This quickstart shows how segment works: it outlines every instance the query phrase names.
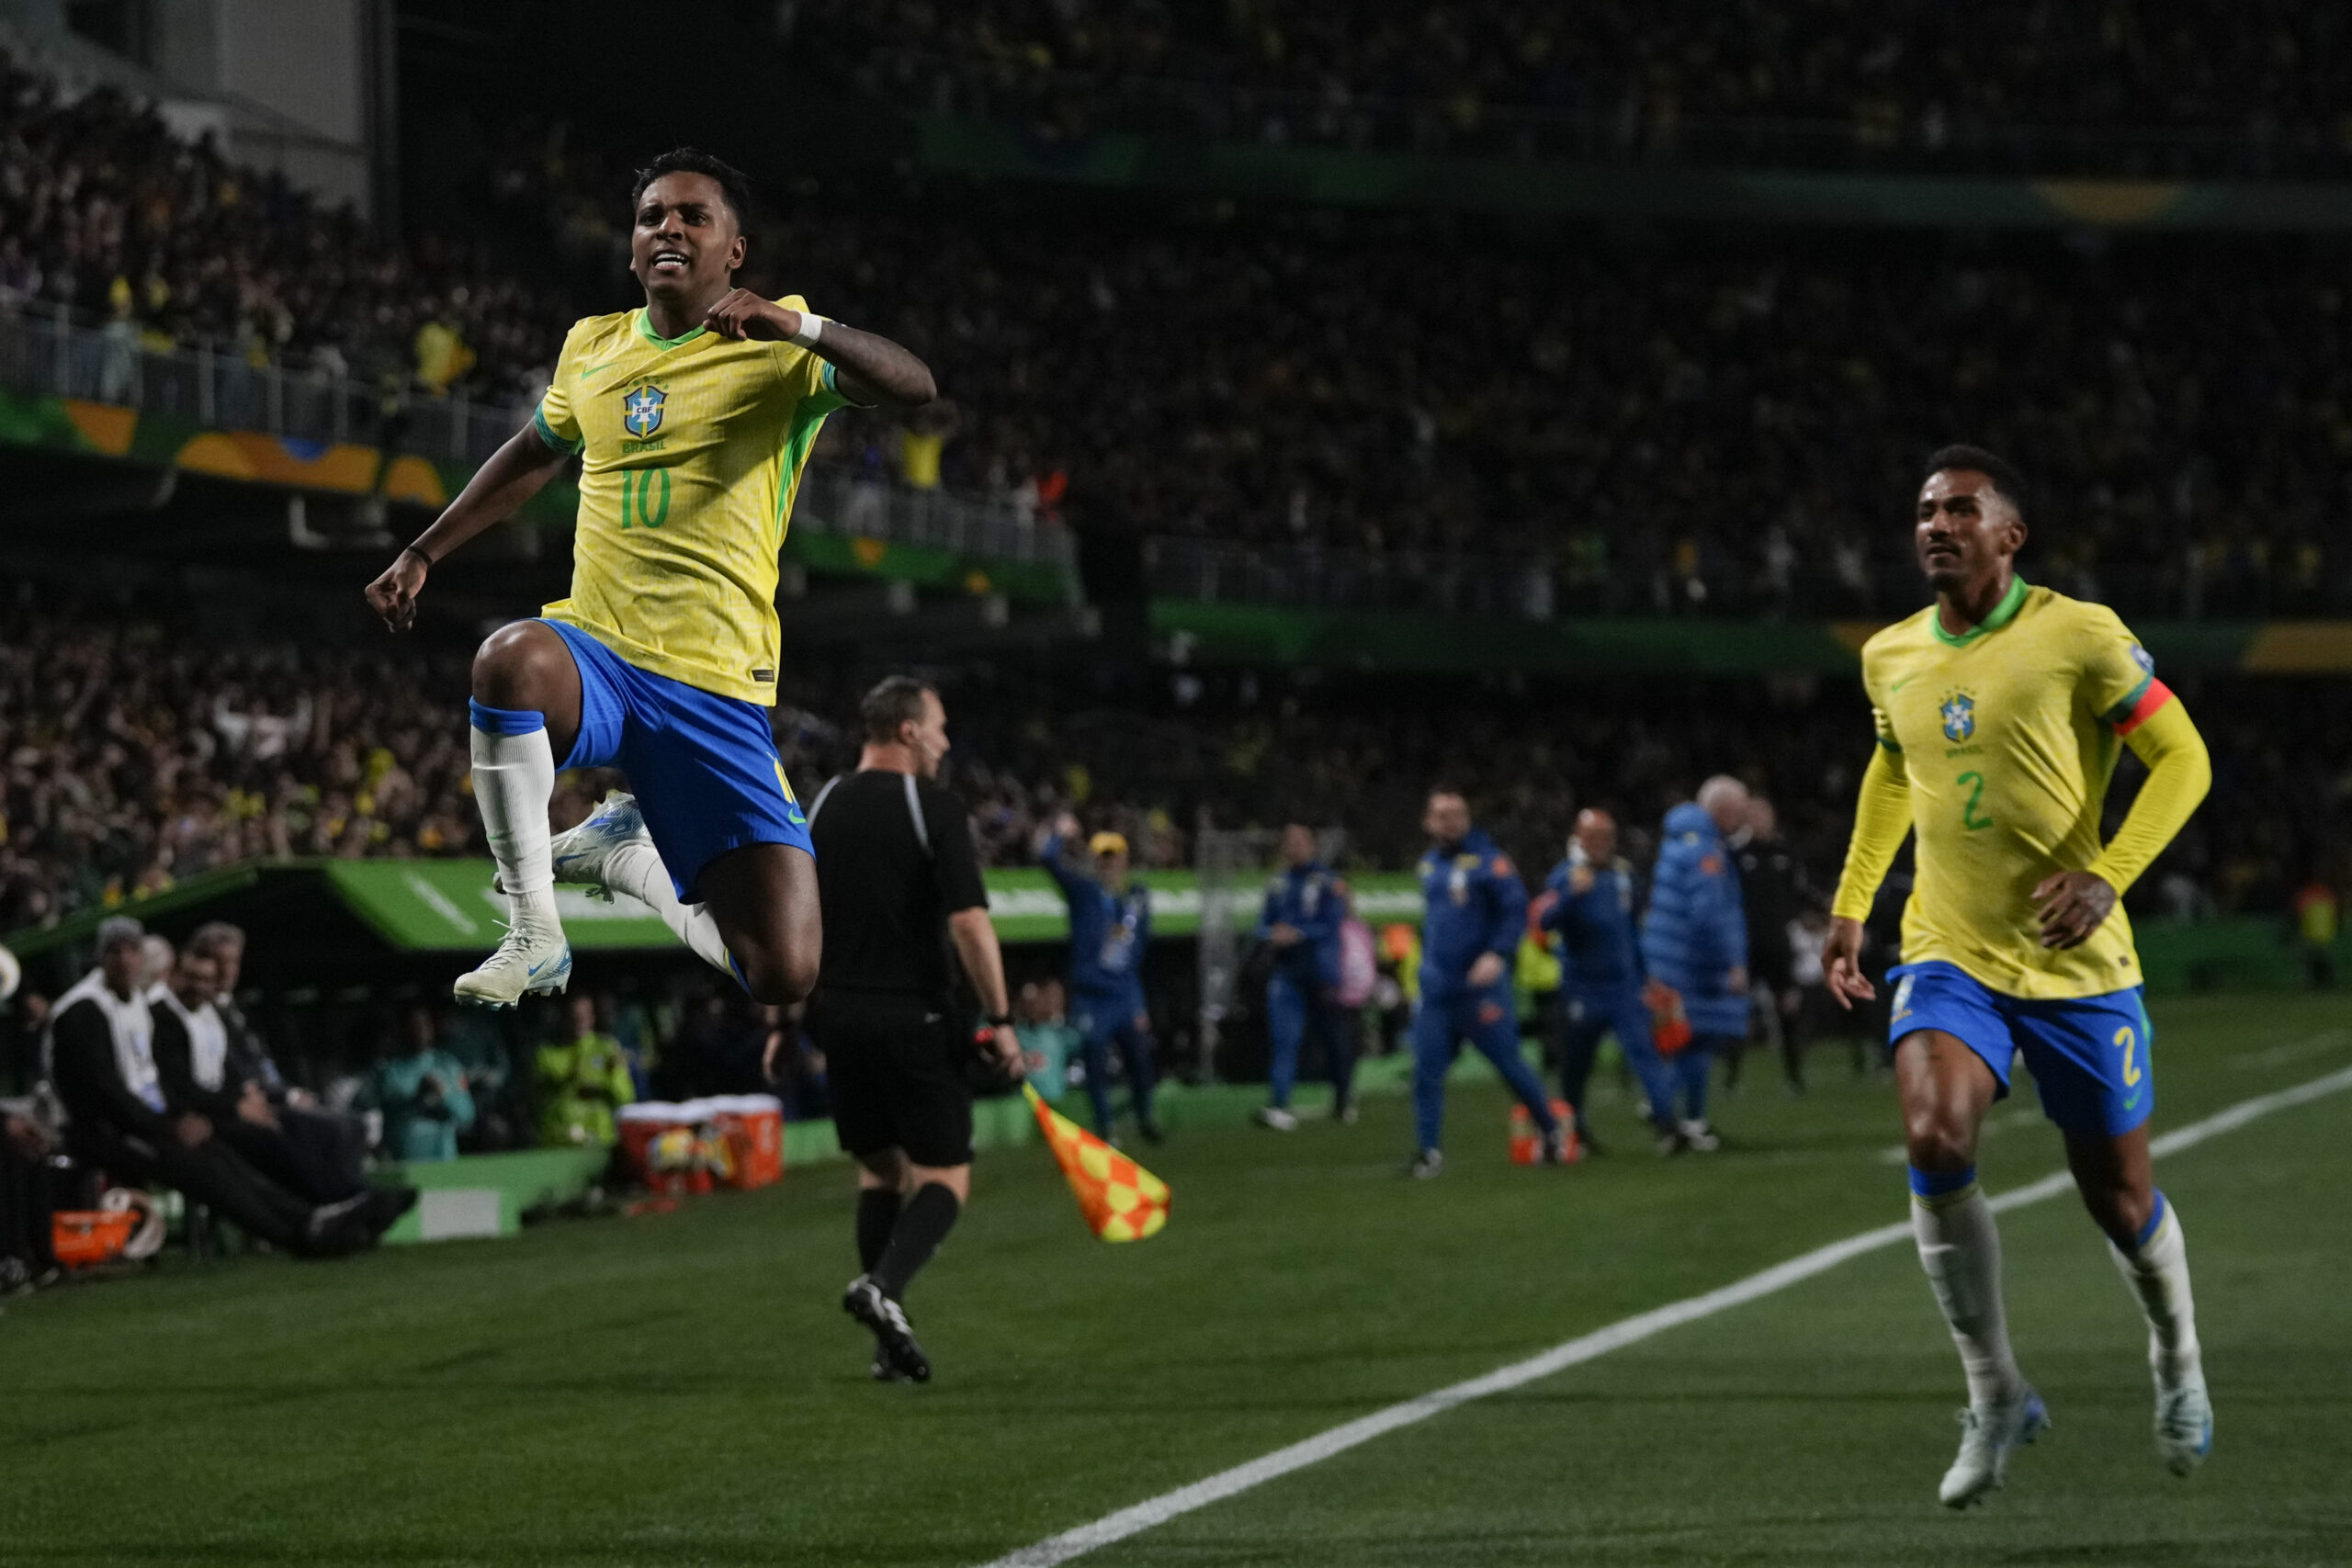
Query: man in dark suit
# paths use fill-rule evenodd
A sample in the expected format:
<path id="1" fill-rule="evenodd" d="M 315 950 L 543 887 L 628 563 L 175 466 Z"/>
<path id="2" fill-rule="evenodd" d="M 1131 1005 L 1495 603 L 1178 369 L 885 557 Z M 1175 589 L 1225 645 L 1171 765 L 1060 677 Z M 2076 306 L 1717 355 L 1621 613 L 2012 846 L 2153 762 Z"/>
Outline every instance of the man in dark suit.
<path id="1" fill-rule="evenodd" d="M 168 1111 L 205 1117 L 220 1138 L 273 1182 L 316 1203 L 334 1203 L 367 1191 L 363 1168 L 364 1138 L 354 1119 L 311 1111 L 269 1098 L 254 1066 L 254 1052 L 239 1049 L 218 1008 L 221 964 L 215 952 L 192 943 L 178 955 L 169 976 L 149 994 L 153 1055 Z M 404 1200 L 412 1190 L 397 1189 Z"/>
<path id="2" fill-rule="evenodd" d="M 54 1087 L 68 1113 L 67 1147 L 78 1163 L 102 1168 L 116 1181 L 165 1184 L 212 1208 L 254 1235 L 300 1256 L 334 1256 L 366 1247 L 398 1211 L 370 1191 L 329 1205 L 314 1205 L 268 1180 L 217 1135 L 211 1120 L 198 1112 L 171 1112 L 153 1058 L 153 1015 L 139 985 L 143 931 L 135 919 L 114 916 L 98 931 L 99 965 L 60 998 L 51 1018 L 46 1053 Z"/>

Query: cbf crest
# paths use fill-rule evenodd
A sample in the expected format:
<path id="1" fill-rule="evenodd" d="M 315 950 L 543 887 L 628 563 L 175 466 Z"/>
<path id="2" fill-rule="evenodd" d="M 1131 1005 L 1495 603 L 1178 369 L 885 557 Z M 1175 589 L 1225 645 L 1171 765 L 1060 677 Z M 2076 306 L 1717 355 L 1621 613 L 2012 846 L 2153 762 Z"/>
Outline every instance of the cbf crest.
<path id="1" fill-rule="evenodd" d="M 644 439 L 662 427 L 667 398 L 666 390 L 651 381 L 635 383 L 622 394 L 625 427 L 633 438 Z"/>
<path id="2" fill-rule="evenodd" d="M 1958 692 L 1947 696 L 1939 710 L 1943 733 L 1948 739 L 1956 742 L 1965 742 L 1973 736 L 1976 724 L 1973 697 L 1965 692 Z"/>

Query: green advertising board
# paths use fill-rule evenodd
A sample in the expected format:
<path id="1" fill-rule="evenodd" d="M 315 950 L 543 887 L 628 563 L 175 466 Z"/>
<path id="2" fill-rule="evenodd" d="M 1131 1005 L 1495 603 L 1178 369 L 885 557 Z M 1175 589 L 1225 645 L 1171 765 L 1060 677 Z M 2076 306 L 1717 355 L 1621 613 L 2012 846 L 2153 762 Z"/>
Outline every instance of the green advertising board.
<path id="1" fill-rule="evenodd" d="M 322 868 L 338 897 L 390 945 L 410 951 L 487 952 L 499 939 L 506 908 L 504 897 L 492 890 L 492 863 L 486 860 L 328 861 Z M 607 903 L 593 899 L 581 888 L 559 887 L 558 908 L 575 949 L 656 949 L 675 945 L 675 939 L 646 906 L 624 896 Z M 986 874 L 991 917 L 1001 940 L 1010 942 L 1052 942 L 1068 936 L 1067 914 L 1061 896 L 1042 869 L 994 869 Z M 1171 870 L 1143 877 L 1151 896 L 1155 935 L 1181 938 L 1199 932 L 1204 898 L 1195 873 Z M 1368 874 L 1353 881 L 1358 913 L 1372 923 L 1419 922 L 1421 901 L 1411 874 Z M 1229 893 L 1234 922 L 1245 930 L 1255 925 L 1263 883 L 1251 877 Z"/>

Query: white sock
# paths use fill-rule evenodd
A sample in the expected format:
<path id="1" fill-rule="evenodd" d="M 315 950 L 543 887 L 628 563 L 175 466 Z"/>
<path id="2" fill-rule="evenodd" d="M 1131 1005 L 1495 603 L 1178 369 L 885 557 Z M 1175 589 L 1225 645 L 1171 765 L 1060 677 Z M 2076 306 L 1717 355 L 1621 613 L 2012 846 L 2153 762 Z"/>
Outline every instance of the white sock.
<path id="1" fill-rule="evenodd" d="M 554 901 L 548 810 L 556 770 L 545 728 L 520 734 L 497 734 L 476 726 L 469 733 L 474 793 L 515 927 L 559 928 Z"/>
<path id="2" fill-rule="evenodd" d="M 2007 1337 L 2000 1285 L 2000 1245 L 1993 1213 L 1980 1188 L 1973 1183 L 1958 1192 L 1932 1199 L 1913 1196 L 1912 1219 L 1918 1254 L 1962 1361 L 1972 1408 L 1982 1410 L 2014 1398 L 2024 1385 Z"/>
<path id="3" fill-rule="evenodd" d="M 684 905 L 678 897 L 669 872 L 650 841 L 627 842 L 611 852 L 605 862 L 605 877 L 606 886 L 628 894 L 650 907 L 678 938 L 712 965 L 731 976 L 735 973 L 715 921 L 704 904 Z"/>
<path id="4" fill-rule="evenodd" d="M 2109 1243 L 2116 1267 L 2140 1303 L 2150 1330 L 2150 1364 L 2158 1382 L 2169 1389 L 2201 1373 L 2201 1352 L 2197 1334 L 2183 1231 L 2176 1209 L 2159 1193 L 2160 1212 L 2154 1234 L 2130 1252 Z"/>

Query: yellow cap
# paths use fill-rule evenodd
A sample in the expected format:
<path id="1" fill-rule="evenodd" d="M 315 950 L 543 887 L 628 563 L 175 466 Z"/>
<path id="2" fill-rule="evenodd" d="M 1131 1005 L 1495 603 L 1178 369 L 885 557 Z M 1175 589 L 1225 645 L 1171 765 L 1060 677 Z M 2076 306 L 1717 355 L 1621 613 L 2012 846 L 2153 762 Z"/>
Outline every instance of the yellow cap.
<path id="1" fill-rule="evenodd" d="M 1095 833 L 1089 840 L 1090 851 L 1098 856 L 1114 853 L 1124 855 L 1129 852 L 1128 842 L 1123 835 L 1114 831 L 1106 830 Z"/>

